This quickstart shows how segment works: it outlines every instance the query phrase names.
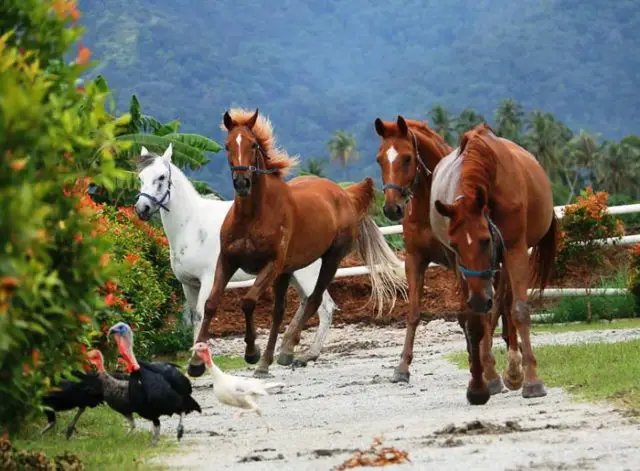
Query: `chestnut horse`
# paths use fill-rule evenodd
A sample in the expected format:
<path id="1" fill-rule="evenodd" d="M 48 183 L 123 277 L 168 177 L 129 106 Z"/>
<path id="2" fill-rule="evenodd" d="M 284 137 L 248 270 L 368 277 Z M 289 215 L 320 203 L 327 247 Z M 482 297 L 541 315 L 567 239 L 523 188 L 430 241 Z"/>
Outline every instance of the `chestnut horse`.
<path id="1" fill-rule="evenodd" d="M 431 262 L 453 269 L 455 265 L 455 255 L 449 250 L 433 235 L 429 218 L 431 194 L 432 173 L 437 164 L 453 150 L 440 135 L 428 127 L 425 123 L 415 120 L 407 120 L 399 115 L 396 122 L 382 121 L 379 117 L 375 121 L 375 129 L 381 140 L 377 160 L 381 169 L 385 198 L 384 213 L 390 220 L 402 220 L 406 254 L 405 270 L 409 291 L 409 309 L 405 340 L 400 363 L 396 368 L 392 378 L 392 382 L 409 382 L 415 335 L 420 319 L 420 302 L 423 291 L 425 271 Z M 495 371 L 495 360 L 491 352 L 492 338 L 498 317 L 499 311 L 486 328 L 488 333 L 483 343 L 488 371 L 487 379 L 492 395 L 501 392 L 503 388 L 499 375 Z M 503 314 L 503 337 L 506 343 L 506 322 Z M 459 321 L 464 330 L 464 317 Z"/>
<path id="2" fill-rule="evenodd" d="M 227 215 L 221 229 L 221 251 L 217 263 L 214 284 L 206 303 L 204 317 L 196 343 L 208 340 L 208 329 L 230 277 L 239 269 L 258 276 L 240 305 L 245 315 L 245 360 L 252 364 L 260 362 L 254 373 L 257 377 L 267 375 L 285 309 L 286 293 L 293 272 L 307 266 L 320 257 L 322 263 L 315 287 L 307 301 L 302 319 L 282 342 L 278 363 L 284 365 L 292 364 L 294 344 L 307 320 L 316 312 L 327 287 L 332 280 L 342 259 L 356 247 L 360 256 L 370 268 L 372 288 L 371 299 L 379 312 L 387 299 L 395 305 L 398 290 L 404 293 L 406 281 L 399 270 L 401 262 L 390 248 L 373 220 L 367 213 L 374 199 L 374 182 L 370 177 L 344 189 L 330 180 L 313 176 L 296 177 L 287 183 L 283 179 L 287 171 L 297 161 L 275 146 L 270 120 L 256 113 L 235 109 L 224 113 L 223 125 L 227 132 L 226 146 L 235 192 L 234 204 Z M 273 319 L 266 348 L 262 357 L 256 347 L 253 313 L 257 300 L 271 284 L 274 291 Z M 192 357 L 191 366 L 198 361 Z"/>
<path id="3" fill-rule="evenodd" d="M 516 390 L 523 385 L 522 396 L 526 398 L 546 396 L 544 384 L 537 374 L 536 363 L 530 340 L 530 310 L 527 293 L 532 267 L 534 287 L 542 293 L 552 273 L 558 241 L 559 224 L 554 212 L 550 179 L 534 156 L 513 142 L 496 136 L 488 125 L 482 124 L 463 135 L 459 151 L 448 156 L 439 163 L 433 175 L 432 191 L 433 207 L 430 213 L 431 225 L 436 236 L 456 253 L 458 269 L 468 288 L 468 305 L 475 314 L 468 317 L 466 333 L 470 341 L 470 369 L 472 377 L 467 390 L 467 397 L 472 404 L 485 404 L 490 396 L 484 380 L 479 343 L 483 335 L 482 315 L 491 308 L 494 289 L 491 280 L 502 264 L 503 276 L 495 297 L 499 308 L 508 312 L 508 366 L 503 375 L 504 382 L 509 389 Z M 533 248 L 533 262 L 530 266 L 528 249 Z M 517 333 L 520 334 L 522 353 L 518 350 Z"/>

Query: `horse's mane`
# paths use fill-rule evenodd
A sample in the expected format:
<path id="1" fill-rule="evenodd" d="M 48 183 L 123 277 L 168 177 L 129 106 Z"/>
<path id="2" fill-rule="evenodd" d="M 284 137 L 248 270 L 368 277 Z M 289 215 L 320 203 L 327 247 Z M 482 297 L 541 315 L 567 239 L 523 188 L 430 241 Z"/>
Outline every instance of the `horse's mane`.
<path id="1" fill-rule="evenodd" d="M 486 198 L 490 198 L 492 185 L 495 180 L 500 150 L 496 148 L 498 141 L 490 125 L 483 123 L 465 133 L 462 137 L 460 144 L 459 155 L 463 157 L 463 161 L 460 180 L 461 190 L 465 204 L 473 205 L 476 200 L 478 189 L 482 190 Z"/>
<path id="2" fill-rule="evenodd" d="M 265 116 L 260 114 L 257 119 L 252 131 L 266 155 L 265 164 L 267 169 L 274 169 L 278 170 L 275 174 L 281 176 L 286 176 L 289 172 L 291 168 L 298 165 L 298 160 L 297 156 L 289 156 L 285 150 L 277 146 L 276 140 L 270 120 Z M 241 108 L 231 108 L 229 113 L 234 122 L 239 125 L 245 125 L 254 115 L 255 111 Z M 226 127 L 222 124 L 220 129 L 227 131 Z"/>

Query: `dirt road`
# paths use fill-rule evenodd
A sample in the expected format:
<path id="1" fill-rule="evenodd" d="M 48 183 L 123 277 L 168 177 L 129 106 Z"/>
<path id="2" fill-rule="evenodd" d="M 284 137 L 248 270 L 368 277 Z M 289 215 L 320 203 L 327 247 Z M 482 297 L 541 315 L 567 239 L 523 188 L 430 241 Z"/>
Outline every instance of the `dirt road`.
<path id="1" fill-rule="evenodd" d="M 266 418 L 274 430 L 267 434 L 264 422 L 251 414 L 233 421 L 233 409 L 218 404 L 212 393 L 209 376 L 195 379 L 196 397 L 203 407 L 203 416 L 190 415 L 185 421 L 186 433 L 176 454 L 162 457 L 162 463 L 175 469 L 222 470 L 331 470 L 358 450 L 369 448 L 374 437 L 383 436 L 385 445 L 408 451 L 411 463 L 400 465 L 398 469 L 495 470 L 640 470 L 640 427 L 638 420 L 608 406 L 578 403 L 572 400 L 560 389 L 550 388 L 548 397 L 525 401 L 518 392 L 508 392 L 492 397 L 487 406 L 473 407 L 467 404 L 464 394 L 469 375 L 444 359 L 447 353 L 464 349 L 464 339 L 456 323 L 435 321 L 419 329 L 411 381 L 407 386 L 388 382 L 400 353 L 405 330 L 350 326 L 332 330 L 323 357 L 306 368 L 291 369 L 274 365 L 271 371 L 276 379 L 287 384 L 283 391 L 260 401 Z M 614 341 L 640 337 L 640 329 L 537 335 L 533 344 Z M 243 339 L 219 340 L 214 354 L 243 352 Z M 163 431 L 174 436 L 175 420 L 164 420 Z M 311 339 L 312 332 L 305 332 L 305 339 Z M 250 370 L 236 373 L 249 376 Z"/>

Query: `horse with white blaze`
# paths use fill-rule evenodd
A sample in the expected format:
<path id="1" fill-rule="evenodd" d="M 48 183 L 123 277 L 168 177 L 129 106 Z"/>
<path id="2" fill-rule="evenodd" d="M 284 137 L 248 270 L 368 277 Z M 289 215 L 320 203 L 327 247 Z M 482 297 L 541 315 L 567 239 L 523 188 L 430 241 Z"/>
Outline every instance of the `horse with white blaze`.
<path id="1" fill-rule="evenodd" d="M 181 170 L 171 162 L 173 148 L 171 143 L 161 156 L 153 153 L 142 146 L 139 165 L 140 192 L 135 203 L 135 211 L 142 220 L 147 221 L 159 211 L 165 233 L 169 241 L 171 266 L 175 276 L 182 285 L 191 317 L 185 321 L 194 329 L 194 336 L 199 331 L 204 312 L 204 306 L 213 285 L 216 265 L 220 252 L 220 228 L 234 201 L 212 200 L 201 196 Z M 326 290 L 318 311 L 319 326 L 312 344 L 307 351 L 296 356 L 296 365 L 301 366 L 318 358 L 332 321 L 333 311 L 338 308 Z M 320 271 L 321 263 L 319 258 L 311 264 L 293 273 L 292 283 L 298 292 L 301 301 L 300 306 L 287 330 L 292 330 L 302 319 L 305 303 L 313 291 Z M 231 281 L 248 281 L 256 277 L 238 269 Z M 189 365 L 189 375 L 200 376 L 205 372 L 205 364 Z M 297 345 L 300 339 L 294 337 Z"/>

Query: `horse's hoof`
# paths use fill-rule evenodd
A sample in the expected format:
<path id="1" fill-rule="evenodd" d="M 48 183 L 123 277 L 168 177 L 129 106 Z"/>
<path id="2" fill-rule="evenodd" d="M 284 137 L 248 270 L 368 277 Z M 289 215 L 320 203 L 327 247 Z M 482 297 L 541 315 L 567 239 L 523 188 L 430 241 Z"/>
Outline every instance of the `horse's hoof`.
<path id="1" fill-rule="evenodd" d="M 249 364 L 257 364 L 259 361 L 261 357 L 260 351 L 258 351 L 254 354 L 249 354 L 245 353 L 244 360 Z"/>
<path id="2" fill-rule="evenodd" d="M 253 377 L 258 378 L 271 378 L 275 377 L 267 370 L 265 369 L 256 369 L 253 374 Z"/>
<path id="3" fill-rule="evenodd" d="M 410 372 L 408 371 L 400 371 L 396 369 L 391 379 L 392 384 L 393 383 L 409 383 L 410 381 Z"/>
<path id="4" fill-rule="evenodd" d="M 515 391 L 519 390 L 522 386 L 523 380 L 524 379 L 523 375 L 518 376 L 520 377 L 514 378 L 510 378 L 508 374 L 505 373 L 503 376 L 504 385 L 511 391 Z"/>
<path id="5" fill-rule="evenodd" d="M 504 386 L 502 379 L 500 377 L 494 378 L 496 379 L 491 380 L 487 383 L 487 387 L 489 390 L 490 395 L 494 395 L 502 393 Z"/>
<path id="6" fill-rule="evenodd" d="M 184 427 L 183 425 L 179 425 L 177 429 L 177 440 L 180 441 L 184 434 Z"/>
<path id="7" fill-rule="evenodd" d="M 204 363 L 197 365 L 189 364 L 187 371 L 188 375 L 192 377 L 199 377 L 203 375 L 205 373 L 206 369 Z"/>
<path id="8" fill-rule="evenodd" d="M 287 366 L 291 365 L 294 361 L 294 354 L 292 353 L 280 353 L 277 360 L 277 363 L 282 366 Z"/>
<path id="9" fill-rule="evenodd" d="M 543 397 L 547 395 L 546 389 L 542 381 L 537 381 L 537 382 L 526 384 L 523 387 L 522 394 L 523 398 L 534 398 Z"/>
<path id="10" fill-rule="evenodd" d="M 475 390 L 468 387 L 466 395 L 468 402 L 472 405 L 482 405 L 486 404 L 489 400 L 491 395 L 488 388 L 484 388 L 479 390 Z"/>
<path id="11" fill-rule="evenodd" d="M 294 367 L 306 367 L 308 362 L 305 359 L 301 358 L 294 358 L 292 365 Z"/>

